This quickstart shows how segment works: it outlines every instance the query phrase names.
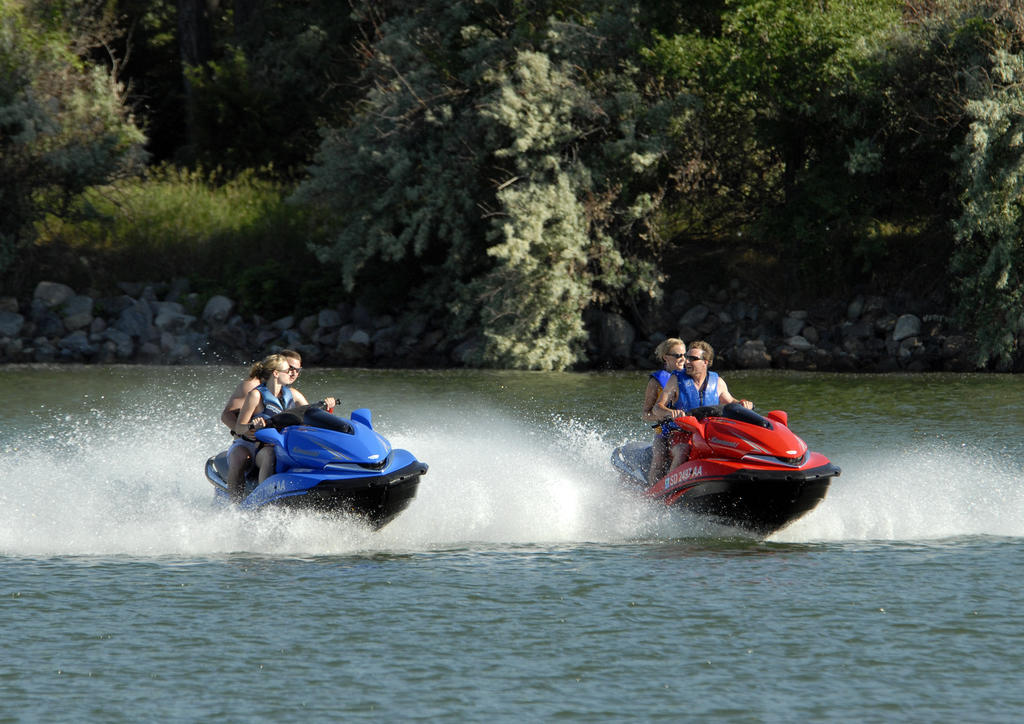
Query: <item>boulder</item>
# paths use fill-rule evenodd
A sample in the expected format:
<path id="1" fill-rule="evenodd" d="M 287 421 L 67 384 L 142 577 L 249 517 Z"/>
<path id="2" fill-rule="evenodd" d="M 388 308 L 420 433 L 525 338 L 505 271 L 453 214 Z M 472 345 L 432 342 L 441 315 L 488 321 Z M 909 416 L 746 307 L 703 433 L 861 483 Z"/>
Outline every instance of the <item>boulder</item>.
<path id="1" fill-rule="evenodd" d="M 33 295 L 33 299 L 39 301 L 47 307 L 51 309 L 56 307 L 63 303 L 75 294 L 74 290 L 65 284 L 47 281 L 41 281 L 37 285 Z"/>
<path id="2" fill-rule="evenodd" d="M 622 316 L 613 312 L 602 314 L 598 321 L 598 347 L 600 358 L 620 362 L 630 358 L 631 349 L 636 336 L 636 332 L 630 323 Z"/>
<path id="3" fill-rule="evenodd" d="M 8 311 L 0 311 L 0 337 L 6 337 L 13 338 L 19 336 L 24 326 L 25 318 L 20 314 Z"/>
<path id="4" fill-rule="evenodd" d="M 294 316 L 288 315 L 277 320 L 272 323 L 272 327 L 281 331 L 287 330 L 295 326 L 295 321 Z"/>
<path id="5" fill-rule="evenodd" d="M 94 302 L 91 297 L 83 295 L 74 295 L 65 301 L 61 307 L 61 311 L 65 328 L 69 331 L 73 331 L 87 327 L 92 323 Z"/>
<path id="6" fill-rule="evenodd" d="M 746 341 L 737 348 L 734 354 L 737 366 L 746 369 L 765 369 L 771 366 L 772 359 L 763 340 L 757 339 L 751 339 Z"/>
<path id="7" fill-rule="evenodd" d="M 898 343 L 906 339 L 917 336 L 921 333 L 922 325 L 922 320 L 914 314 L 903 314 L 897 318 L 892 333 L 892 339 Z"/>
<path id="8" fill-rule="evenodd" d="M 202 312 L 202 318 L 206 323 L 221 324 L 225 324 L 230 317 L 235 307 L 234 301 L 223 295 L 215 295 L 208 300 Z"/>
<path id="9" fill-rule="evenodd" d="M 796 317 L 791 313 L 783 318 L 782 323 L 782 333 L 784 337 L 790 337 L 798 335 L 802 332 L 806 324 L 806 313 L 801 317 Z"/>
<path id="10" fill-rule="evenodd" d="M 134 344 L 131 336 L 114 327 L 109 327 L 102 333 L 104 338 L 112 344 L 117 358 L 123 360 L 129 359 L 134 354 Z"/>
<path id="11" fill-rule="evenodd" d="M 60 339 L 58 346 L 64 356 L 68 356 L 77 360 L 90 357 L 94 355 L 96 350 L 89 340 L 88 334 L 83 330 L 77 330 Z"/>
<path id="12" fill-rule="evenodd" d="M 785 344 L 798 351 L 805 352 L 814 348 L 814 345 L 804 337 L 800 335 L 793 335 L 785 339 Z"/>
<path id="13" fill-rule="evenodd" d="M 335 329 L 341 326 L 342 323 L 341 316 L 337 310 L 333 309 L 322 309 L 317 316 L 317 326 L 322 329 Z"/>
<path id="14" fill-rule="evenodd" d="M 151 335 L 151 328 L 153 317 L 152 309 L 146 300 L 138 300 L 122 311 L 114 324 L 115 328 L 143 342 L 149 341 Z"/>
<path id="15" fill-rule="evenodd" d="M 679 319 L 678 323 L 680 327 L 689 327 L 694 328 L 701 324 L 708 316 L 710 312 L 709 306 L 702 304 L 698 304 L 685 312 Z"/>

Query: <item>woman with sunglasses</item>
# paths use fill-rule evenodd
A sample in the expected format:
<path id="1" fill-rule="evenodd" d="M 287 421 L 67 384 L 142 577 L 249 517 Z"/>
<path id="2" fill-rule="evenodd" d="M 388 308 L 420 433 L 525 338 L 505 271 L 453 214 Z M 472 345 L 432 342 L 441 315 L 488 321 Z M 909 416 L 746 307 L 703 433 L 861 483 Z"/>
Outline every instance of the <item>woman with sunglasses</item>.
<path id="1" fill-rule="evenodd" d="M 276 414 L 292 407 L 309 404 L 303 394 L 289 385 L 297 375 L 282 355 L 272 355 L 264 360 L 264 371 L 260 385 L 250 392 L 243 405 L 234 432 L 244 434 L 248 433 L 250 424 L 257 430 L 267 426 L 271 417 Z M 258 444 L 255 461 L 259 469 L 258 479 L 260 483 L 275 472 L 276 458 L 273 445 Z M 323 401 L 328 410 L 333 409 L 337 402 L 335 398 L 329 397 Z"/>
<path id="2" fill-rule="evenodd" d="M 662 369 L 650 373 L 646 389 L 642 411 L 642 419 L 647 422 L 658 423 L 666 416 L 654 409 L 665 386 L 675 373 L 683 369 L 685 361 L 685 342 L 677 338 L 667 338 L 659 344 L 655 350 L 654 355 L 662 364 Z M 652 448 L 653 454 L 648 480 L 652 484 L 665 475 L 668 458 L 668 442 L 665 436 L 657 434 L 654 439 Z"/>
<path id="3" fill-rule="evenodd" d="M 674 372 L 662 391 L 652 413 L 662 420 L 680 415 L 680 410 L 689 410 L 699 407 L 737 402 L 751 410 L 754 405 L 748 400 L 735 398 L 730 392 L 724 379 L 709 369 L 714 360 L 714 350 L 708 342 L 701 340 L 692 342 L 686 354 L 683 372 Z M 689 433 L 676 429 L 671 435 L 669 442 L 672 458 L 670 469 L 674 469 L 690 455 Z"/>
<path id="4" fill-rule="evenodd" d="M 246 378 L 239 382 L 222 411 L 221 420 L 232 432 L 234 439 L 228 451 L 228 471 L 226 479 L 230 495 L 235 499 L 241 498 L 243 477 L 246 469 L 255 457 L 257 444 L 255 440 L 236 434 L 235 429 L 241 409 L 249 393 L 259 385 L 266 370 L 264 365 L 269 357 L 253 364 Z M 294 350 L 286 349 L 278 353 L 287 363 L 291 378 L 290 383 L 294 384 L 302 368 L 301 354 Z"/>

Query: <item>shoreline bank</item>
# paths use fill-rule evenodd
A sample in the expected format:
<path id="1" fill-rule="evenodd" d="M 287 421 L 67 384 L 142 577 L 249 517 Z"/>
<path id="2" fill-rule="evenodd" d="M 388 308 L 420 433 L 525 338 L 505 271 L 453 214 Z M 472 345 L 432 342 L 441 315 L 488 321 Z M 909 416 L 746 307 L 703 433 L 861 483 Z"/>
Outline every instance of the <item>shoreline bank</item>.
<path id="1" fill-rule="evenodd" d="M 110 296 L 85 295 L 60 282 L 40 281 L 31 299 L 0 297 L 0 363 L 119 363 L 154 364 L 249 363 L 275 349 L 293 348 L 318 367 L 465 368 L 480 339 L 452 339 L 425 315 L 374 314 L 366 305 L 344 303 L 300 318 L 290 314 L 274 320 L 240 313 L 234 300 L 217 294 L 205 299 L 189 291 L 187 280 L 161 284 L 121 283 L 121 294 Z M 741 289 L 720 290 L 715 300 L 692 300 L 685 292 L 674 292 L 642 319 L 632 321 L 617 313 L 594 311 L 586 315 L 588 361 L 577 370 L 646 369 L 656 366 L 652 350 L 667 336 L 708 340 L 716 350 L 716 369 L 787 369 L 811 371 L 876 372 L 980 371 L 970 358 L 970 336 L 940 310 L 928 310 L 924 303 L 862 294 L 844 302 L 825 301 L 808 309 L 775 309 L 747 297 Z"/>

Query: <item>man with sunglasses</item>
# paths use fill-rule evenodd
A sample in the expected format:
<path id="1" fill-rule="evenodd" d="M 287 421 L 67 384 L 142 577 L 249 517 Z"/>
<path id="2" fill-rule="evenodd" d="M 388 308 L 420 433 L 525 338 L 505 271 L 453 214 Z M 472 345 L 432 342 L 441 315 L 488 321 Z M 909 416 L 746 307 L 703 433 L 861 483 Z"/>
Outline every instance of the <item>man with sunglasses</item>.
<path id="1" fill-rule="evenodd" d="M 681 410 L 689 410 L 699 407 L 737 402 L 751 410 L 754 405 L 748 400 L 735 398 L 730 392 L 726 383 L 718 374 L 709 370 L 714 358 L 714 350 L 708 342 L 700 340 L 691 343 L 685 357 L 686 361 L 682 372 L 675 371 L 666 383 L 653 412 L 660 415 L 661 419 L 678 417 Z M 677 467 L 690 455 L 689 433 L 679 430 L 672 432 L 669 442 L 672 458 L 670 469 Z"/>
<path id="2" fill-rule="evenodd" d="M 250 369 L 249 376 L 238 384 L 225 406 L 219 419 L 236 435 L 234 431 L 242 405 L 251 391 L 261 384 L 261 369 L 258 363 Z M 227 479 L 229 486 L 238 486 L 246 469 L 254 459 L 256 444 L 237 437 L 228 452 L 228 472 Z M 287 384 L 293 384 L 301 373 L 302 363 L 300 353 L 294 350 L 286 349 L 278 353 L 288 364 Z"/>

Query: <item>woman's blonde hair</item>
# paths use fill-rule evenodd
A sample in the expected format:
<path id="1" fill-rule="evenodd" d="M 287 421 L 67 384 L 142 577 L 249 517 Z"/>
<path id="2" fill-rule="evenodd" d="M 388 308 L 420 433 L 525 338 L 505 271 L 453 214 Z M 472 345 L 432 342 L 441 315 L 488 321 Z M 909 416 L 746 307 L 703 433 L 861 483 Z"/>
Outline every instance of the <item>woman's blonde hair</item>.
<path id="1" fill-rule="evenodd" d="M 252 365 L 249 371 L 249 379 L 257 379 L 261 382 L 266 382 L 275 371 L 283 364 L 287 366 L 289 361 L 281 354 L 275 353 L 268 356 Z"/>
<path id="2" fill-rule="evenodd" d="M 301 363 L 301 357 L 300 353 L 294 350 L 286 349 L 276 353 L 272 354 L 254 363 L 250 368 L 248 375 L 248 379 L 257 379 L 264 382 L 264 374 L 268 378 L 281 362 L 275 358 L 279 358 L 287 363 L 288 358 L 298 359 Z M 269 362 L 271 366 L 270 369 L 266 368 Z M 274 362 L 270 362 L 273 358 Z"/>
<path id="3" fill-rule="evenodd" d="M 672 346 L 678 345 L 682 346 L 685 352 L 686 347 L 686 343 L 682 340 L 678 338 L 667 338 L 660 343 L 654 350 L 654 358 L 660 362 L 664 362 L 663 357 Z"/>

